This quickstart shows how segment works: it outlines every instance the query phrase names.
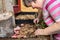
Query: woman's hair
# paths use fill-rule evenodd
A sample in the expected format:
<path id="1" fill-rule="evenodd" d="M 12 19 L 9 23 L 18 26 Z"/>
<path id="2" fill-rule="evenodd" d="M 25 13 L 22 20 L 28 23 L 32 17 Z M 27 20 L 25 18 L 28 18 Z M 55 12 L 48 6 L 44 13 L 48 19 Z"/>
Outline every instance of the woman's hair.
<path id="1" fill-rule="evenodd" d="M 29 3 L 33 1 L 34 2 L 37 0 L 23 0 L 23 4 L 27 7 L 30 7 L 28 6 L 29 4 Z"/>

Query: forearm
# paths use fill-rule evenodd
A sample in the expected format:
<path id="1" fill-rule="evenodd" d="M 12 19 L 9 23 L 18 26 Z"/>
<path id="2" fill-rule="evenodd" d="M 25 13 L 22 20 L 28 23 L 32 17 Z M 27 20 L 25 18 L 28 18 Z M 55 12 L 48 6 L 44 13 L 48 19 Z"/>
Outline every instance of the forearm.
<path id="1" fill-rule="evenodd" d="M 42 10 L 38 10 L 38 17 L 39 19 L 42 18 L 42 12 L 41 14 Z"/>
<path id="2" fill-rule="evenodd" d="M 54 24 L 46 28 L 45 28 L 43 33 L 45 34 L 43 35 L 48 35 L 56 33 L 55 32 L 60 30 L 60 23 L 54 23 Z"/>

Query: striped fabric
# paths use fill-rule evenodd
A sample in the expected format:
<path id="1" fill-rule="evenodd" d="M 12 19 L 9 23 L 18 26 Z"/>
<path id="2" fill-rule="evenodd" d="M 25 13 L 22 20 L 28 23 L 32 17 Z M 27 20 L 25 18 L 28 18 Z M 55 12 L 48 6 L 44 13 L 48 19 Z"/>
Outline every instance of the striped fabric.
<path id="1" fill-rule="evenodd" d="M 59 22 L 60 20 L 60 0 L 45 0 L 43 8 L 43 18 L 46 24 L 49 26 L 55 22 Z M 56 39 L 58 36 L 56 37 L 55 35 Z M 60 38 L 58 39 L 60 40 Z M 60 36 L 59 35 L 59 37 L 60 37 Z"/>
<path id="2" fill-rule="evenodd" d="M 45 22 L 48 26 L 55 22 L 59 22 L 60 20 L 60 0 L 47 0 L 44 2 L 43 11 L 43 17 Z"/>

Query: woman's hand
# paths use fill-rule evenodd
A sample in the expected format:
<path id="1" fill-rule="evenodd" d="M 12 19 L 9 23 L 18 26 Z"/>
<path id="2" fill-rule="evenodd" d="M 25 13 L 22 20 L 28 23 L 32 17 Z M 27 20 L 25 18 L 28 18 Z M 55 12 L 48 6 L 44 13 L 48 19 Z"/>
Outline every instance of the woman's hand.
<path id="1" fill-rule="evenodd" d="M 20 28 L 21 27 L 18 27 L 14 28 L 14 32 L 15 34 L 11 37 L 13 38 L 17 38 L 19 34 Z"/>
<path id="2" fill-rule="evenodd" d="M 35 31 L 35 35 L 47 35 L 45 31 L 44 33 L 44 29 L 38 29 Z"/>
<path id="3" fill-rule="evenodd" d="M 19 26 L 15 28 L 14 29 L 14 36 L 13 34 L 12 38 L 22 38 L 20 37 L 26 38 L 26 35 L 24 35 L 20 34 L 20 27 Z"/>
<path id="4" fill-rule="evenodd" d="M 14 32 L 15 34 L 19 34 L 20 28 L 21 27 L 16 26 L 18 27 L 14 28 Z"/>
<path id="5" fill-rule="evenodd" d="M 35 31 L 35 35 L 43 35 L 43 29 L 38 29 Z"/>
<path id="6" fill-rule="evenodd" d="M 39 22 L 39 18 L 35 18 L 37 19 L 33 19 L 35 20 L 32 22 L 37 23 Z"/>

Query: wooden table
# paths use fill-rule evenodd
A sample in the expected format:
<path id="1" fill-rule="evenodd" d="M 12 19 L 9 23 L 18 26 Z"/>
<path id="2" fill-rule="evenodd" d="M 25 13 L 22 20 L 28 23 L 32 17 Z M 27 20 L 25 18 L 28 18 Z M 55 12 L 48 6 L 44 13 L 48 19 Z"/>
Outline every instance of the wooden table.
<path id="1" fill-rule="evenodd" d="M 24 38 L 19 39 L 7 38 L 0 38 L 0 40 L 50 40 L 50 37 L 48 36 L 42 36 L 33 38 L 28 38 L 22 39 Z"/>

